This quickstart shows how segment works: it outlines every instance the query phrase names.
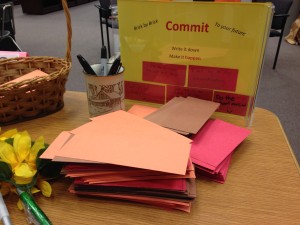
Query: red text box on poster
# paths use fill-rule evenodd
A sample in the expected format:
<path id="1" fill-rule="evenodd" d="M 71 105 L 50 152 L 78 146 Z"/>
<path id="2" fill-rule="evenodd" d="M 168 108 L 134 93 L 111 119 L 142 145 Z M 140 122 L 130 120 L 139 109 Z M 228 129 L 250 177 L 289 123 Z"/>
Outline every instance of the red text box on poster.
<path id="1" fill-rule="evenodd" d="M 163 104 L 165 103 L 165 86 L 157 85 L 150 84 L 137 82 L 125 81 L 125 98 L 127 99 L 141 101 Z"/>
<path id="2" fill-rule="evenodd" d="M 144 81 L 157 82 L 157 83 L 184 86 L 186 78 L 186 74 L 187 66 L 183 65 L 170 64 L 153 62 L 143 62 L 143 73 L 142 71 Z"/>
<path id="3" fill-rule="evenodd" d="M 249 96 L 236 94 L 232 93 L 216 92 L 214 92 L 214 100 L 212 101 L 220 103 L 219 109 L 217 111 L 236 115 L 245 116 L 246 116 L 247 112 L 247 108 L 249 101 Z"/>
<path id="4" fill-rule="evenodd" d="M 182 97 L 188 97 L 188 96 L 197 98 L 205 100 L 212 101 L 213 99 L 213 90 L 206 89 L 192 88 L 176 86 L 167 85 L 167 101 L 171 100 L 172 98 L 181 96 Z"/>
<path id="5" fill-rule="evenodd" d="M 236 89 L 237 80 L 238 76 L 238 70 L 236 69 L 222 68 L 213 67 L 201 66 L 195 66 L 191 65 L 190 67 L 189 65 L 188 80 L 188 86 L 191 87 L 206 88 L 211 89 L 222 90 L 231 91 L 235 91 Z"/>

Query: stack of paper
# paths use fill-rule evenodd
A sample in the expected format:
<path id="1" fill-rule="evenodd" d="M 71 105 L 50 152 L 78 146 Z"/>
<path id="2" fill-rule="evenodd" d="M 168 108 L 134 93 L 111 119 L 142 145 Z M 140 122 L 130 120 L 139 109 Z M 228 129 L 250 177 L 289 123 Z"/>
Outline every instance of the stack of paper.
<path id="1" fill-rule="evenodd" d="M 214 120 L 209 119 L 210 114 L 204 111 L 204 115 L 200 111 L 198 115 L 201 119 L 200 120 L 205 122 L 200 130 L 196 134 L 191 137 L 193 140 L 191 150 L 191 159 L 195 166 L 196 175 L 202 175 L 215 181 L 222 183 L 226 182 L 225 181 L 230 164 L 231 156 L 233 152 L 240 143 L 250 134 L 250 130 L 228 123 L 218 119 Z M 142 117 L 151 118 L 154 113 L 159 111 L 157 109 L 150 107 L 138 105 L 135 105 L 127 111 Z M 184 123 L 184 120 L 188 121 L 188 124 L 194 124 L 189 122 L 189 118 L 181 117 L 182 121 L 177 124 L 179 125 Z M 166 115 L 164 123 L 167 124 L 167 118 L 172 117 Z M 204 108 L 207 103 L 205 101 L 197 103 L 204 103 Z M 164 109 L 167 106 L 163 106 Z M 176 111 L 175 114 L 179 114 Z"/>
<path id="2" fill-rule="evenodd" d="M 145 119 L 167 128 L 184 135 L 192 134 L 196 134 L 203 125 L 207 121 L 220 105 L 219 103 L 203 100 L 191 97 L 183 98 L 185 97 L 175 97 L 160 108 L 156 111 L 146 116 L 145 115 Z"/>
<path id="3" fill-rule="evenodd" d="M 85 124 L 71 131 L 64 131 L 55 139 L 41 157 L 51 159 L 55 161 L 72 162 L 77 164 L 70 164 L 64 169 L 65 175 L 75 179 L 70 191 L 77 194 L 90 195 L 114 198 L 144 203 L 168 208 L 177 209 L 189 212 L 191 207 L 191 203 L 195 196 L 195 178 L 194 167 L 189 158 L 191 145 L 191 140 L 185 137 L 144 119 L 129 113 L 122 111 L 115 112 L 92 118 L 92 121 Z"/>
<path id="4" fill-rule="evenodd" d="M 65 167 L 66 176 L 74 178 L 76 179 L 70 188 L 69 187 L 70 192 L 77 194 L 113 198 L 138 202 L 154 205 L 166 208 L 182 210 L 190 213 L 192 200 L 196 197 L 195 180 L 194 168 L 190 162 L 185 175 L 171 174 L 127 167 L 119 166 L 108 164 L 84 165 L 72 164 Z"/>
<path id="5" fill-rule="evenodd" d="M 196 135 L 192 138 L 193 140 L 191 151 L 191 158 L 195 166 L 196 174 L 203 175 L 221 183 L 225 182 L 226 177 L 229 166 L 232 153 L 241 142 L 250 134 L 250 130 L 217 119 L 215 120 L 209 120 Z"/>

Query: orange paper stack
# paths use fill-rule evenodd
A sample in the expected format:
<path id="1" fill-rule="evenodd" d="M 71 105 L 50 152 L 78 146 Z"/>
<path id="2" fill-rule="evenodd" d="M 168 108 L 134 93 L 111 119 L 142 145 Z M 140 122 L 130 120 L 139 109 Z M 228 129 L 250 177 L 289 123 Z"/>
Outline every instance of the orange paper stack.
<path id="1" fill-rule="evenodd" d="M 171 131 L 151 122 L 132 114 L 122 111 L 117 111 L 108 114 L 92 118 L 92 121 L 85 124 L 71 131 L 64 131 L 55 139 L 41 157 L 68 163 L 64 170 L 66 176 L 74 178 L 74 183 L 70 186 L 70 191 L 77 194 L 112 198 L 132 201 L 173 209 L 182 210 L 188 212 L 191 210 L 191 203 L 195 196 L 195 175 L 193 166 L 189 158 L 191 143 L 190 139 Z"/>

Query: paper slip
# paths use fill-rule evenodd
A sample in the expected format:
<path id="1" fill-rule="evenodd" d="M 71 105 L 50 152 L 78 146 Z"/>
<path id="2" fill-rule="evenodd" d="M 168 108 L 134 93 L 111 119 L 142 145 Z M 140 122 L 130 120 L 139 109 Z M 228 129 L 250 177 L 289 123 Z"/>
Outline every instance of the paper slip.
<path id="1" fill-rule="evenodd" d="M 48 74 L 40 70 L 35 70 L 31 72 L 17 78 L 5 83 L 0 85 L 1 86 L 6 85 L 10 83 L 16 83 L 21 82 L 23 81 L 32 79 L 41 77 L 48 76 Z"/>
<path id="2" fill-rule="evenodd" d="M 140 117 L 144 117 L 158 110 L 158 108 L 151 107 L 142 105 L 134 105 L 126 112 L 128 112 L 135 115 Z"/>
<path id="3" fill-rule="evenodd" d="M 191 97 L 184 98 L 182 97 L 176 97 L 156 111 L 145 117 L 148 120 L 167 128 L 180 132 L 196 134 L 203 125 L 211 116 L 216 110 L 219 106 L 219 103 L 203 100 Z"/>

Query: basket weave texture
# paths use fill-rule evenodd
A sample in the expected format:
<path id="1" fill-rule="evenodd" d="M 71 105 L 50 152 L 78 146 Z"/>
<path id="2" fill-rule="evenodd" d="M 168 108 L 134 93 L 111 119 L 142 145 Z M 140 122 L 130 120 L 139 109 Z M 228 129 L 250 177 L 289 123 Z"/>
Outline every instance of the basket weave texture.
<path id="1" fill-rule="evenodd" d="M 65 58 L 59 58 L 44 56 L 37 56 L 18 58 L 13 58 L 1 60 L 0 61 L 0 126 L 24 121 L 48 115 L 61 109 L 64 105 L 63 96 L 65 92 L 65 86 L 71 67 L 71 38 L 72 34 L 71 21 L 67 3 L 66 0 L 61 0 L 66 18 L 68 35 L 67 36 L 67 46 Z M 20 82 L 12 82 L 5 84 L 7 82 L 20 77 L 37 69 L 39 69 L 48 74 L 48 76 L 40 77 L 28 80 L 24 80 Z"/>

